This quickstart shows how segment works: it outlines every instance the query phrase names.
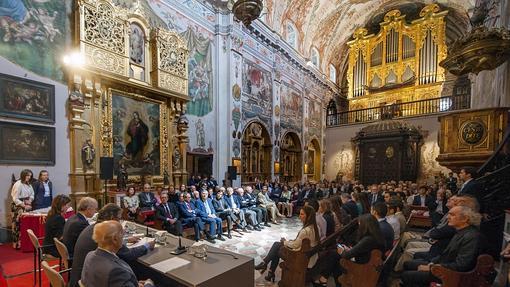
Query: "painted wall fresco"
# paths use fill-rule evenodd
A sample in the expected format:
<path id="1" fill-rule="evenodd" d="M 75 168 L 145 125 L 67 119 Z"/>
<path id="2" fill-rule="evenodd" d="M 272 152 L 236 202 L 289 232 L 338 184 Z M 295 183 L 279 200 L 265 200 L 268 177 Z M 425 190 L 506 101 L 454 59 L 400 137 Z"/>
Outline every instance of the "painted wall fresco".
<path id="1" fill-rule="evenodd" d="M 242 78 L 242 94 L 243 92 L 242 107 L 243 121 L 247 122 L 253 119 L 257 119 L 264 123 L 268 127 L 271 127 L 272 123 L 272 108 L 273 97 L 272 93 L 273 85 L 270 72 L 264 70 L 253 63 L 245 59 L 243 63 Z M 273 129 L 268 128 L 269 132 Z"/>
<path id="2" fill-rule="evenodd" d="M 0 55 L 37 74 L 57 80 L 63 80 L 63 74 L 60 64 L 60 58 L 64 50 L 67 30 L 66 27 L 66 10 L 64 0 L 41 0 L 37 1 L 19 0 L 2 0 L 0 3 Z"/>
<path id="3" fill-rule="evenodd" d="M 315 136 L 317 136 L 317 138 L 321 138 L 322 122 L 322 114 L 321 103 L 313 99 L 309 99 L 307 106 L 307 116 L 305 120 L 305 124 L 307 128 L 307 132 L 308 140 Z"/>
<path id="4" fill-rule="evenodd" d="M 299 91 L 284 84 L 282 85 L 281 108 L 281 125 L 282 129 L 291 130 L 301 134 L 302 130 L 303 108 L 303 102 L 301 94 Z"/>

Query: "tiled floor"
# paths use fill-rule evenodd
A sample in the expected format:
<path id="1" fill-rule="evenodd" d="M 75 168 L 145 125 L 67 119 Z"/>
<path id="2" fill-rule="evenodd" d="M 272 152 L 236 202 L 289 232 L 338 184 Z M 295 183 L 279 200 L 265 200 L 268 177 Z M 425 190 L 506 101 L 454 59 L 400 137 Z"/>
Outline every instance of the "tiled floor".
<path id="1" fill-rule="evenodd" d="M 282 219 L 280 224 L 278 225 L 271 224 L 271 227 L 267 227 L 259 231 L 252 231 L 249 233 L 240 234 L 232 231 L 232 239 L 226 238 L 226 241 L 221 241 L 217 240 L 214 246 L 232 251 L 244 255 L 249 256 L 254 258 L 256 264 L 260 263 L 271 247 L 274 241 L 278 241 L 283 237 L 287 239 L 294 239 L 301 228 L 302 224 L 296 216 L 289 219 Z M 279 267 L 276 272 L 276 283 L 267 282 L 264 278 L 265 274 L 261 275 L 258 271 L 255 271 L 255 286 L 278 286 L 277 283 L 281 275 L 281 271 Z"/>

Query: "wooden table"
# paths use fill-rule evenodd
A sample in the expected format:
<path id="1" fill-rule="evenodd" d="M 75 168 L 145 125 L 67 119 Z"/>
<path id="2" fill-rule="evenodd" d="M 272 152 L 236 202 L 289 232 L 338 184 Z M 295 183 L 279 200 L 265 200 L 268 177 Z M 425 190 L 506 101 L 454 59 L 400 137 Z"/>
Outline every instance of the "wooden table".
<path id="1" fill-rule="evenodd" d="M 254 259 L 250 257 L 242 255 L 208 245 L 207 256 L 205 259 L 195 257 L 186 253 L 177 256 L 191 262 L 186 265 L 163 274 L 168 280 L 169 286 L 198 286 L 203 287 L 254 286 Z M 167 245 L 157 247 L 146 255 L 138 258 L 138 262 L 148 268 L 152 265 L 176 256 L 171 253 L 178 245 L 178 238 L 167 233 L 166 239 Z M 182 245 L 187 247 L 192 245 L 194 241 L 182 238 Z M 146 227 L 137 224 L 137 233 L 146 233 Z M 150 234 L 160 230 L 149 228 Z"/>

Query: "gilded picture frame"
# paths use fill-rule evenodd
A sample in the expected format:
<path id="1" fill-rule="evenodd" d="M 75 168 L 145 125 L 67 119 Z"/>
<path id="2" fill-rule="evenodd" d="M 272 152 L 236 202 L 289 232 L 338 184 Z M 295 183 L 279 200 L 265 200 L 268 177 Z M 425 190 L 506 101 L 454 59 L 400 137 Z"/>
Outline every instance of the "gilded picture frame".
<path id="1" fill-rule="evenodd" d="M 0 164 L 42 165 L 45 166 L 55 166 L 55 128 L 51 127 L 9 122 L 0 122 Z"/>
<path id="2" fill-rule="evenodd" d="M 0 74 L 0 116 L 29 120 L 54 124 L 55 122 L 55 87 L 56 86 L 5 74 Z"/>
<path id="3" fill-rule="evenodd" d="M 165 101 L 154 98 L 126 92 L 114 89 L 109 89 L 107 96 L 107 112 L 103 114 L 103 130 L 107 130 L 111 131 L 111 146 L 102 142 L 102 148 L 107 147 L 111 149 L 106 153 L 114 158 L 114 174 L 118 174 L 120 166 L 123 164 L 130 176 L 143 176 L 147 175 L 156 176 L 162 176 L 165 170 L 168 170 L 168 129 L 167 125 L 168 121 L 168 116 L 167 107 Z"/>

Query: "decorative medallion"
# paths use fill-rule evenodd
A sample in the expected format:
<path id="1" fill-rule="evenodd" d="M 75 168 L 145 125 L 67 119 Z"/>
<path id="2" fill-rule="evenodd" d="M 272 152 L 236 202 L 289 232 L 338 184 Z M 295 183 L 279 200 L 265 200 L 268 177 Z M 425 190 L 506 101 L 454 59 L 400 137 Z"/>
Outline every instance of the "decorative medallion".
<path id="1" fill-rule="evenodd" d="M 237 131 L 239 126 L 241 117 L 241 113 L 239 107 L 235 107 L 232 111 L 232 120 L 234 124 L 235 130 L 236 131 Z"/>
<path id="2" fill-rule="evenodd" d="M 394 148 L 392 146 L 388 146 L 386 149 L 385 153 L 387 158 L 390 159 L 394 156 Z"/>
<path id="3" fill-rule="evenodd" d="M 276 105 L 274 109 L 275 111 L 275 116 L 278 117 L 280 116 L 280 109 L 279 105 Z"/>
<path id="4" fill-rule="evenodd" d="M 374 158 L 376 157 L 376 153 L 377 153 L 376 149 L 374 147 L 370 147 L 368 150 L 368 157 L 373 159 Z"/>
<path id="5" fill-rule="evenodd" d="M 485 137 L 486 132 L 485 126 L 481 121 L 471 120 L 463 123 L 460 130 L 461 130 L 461 138 L 465 143 L 470 144 L 472 145 L 477 144 Z"/>
<path id="6" fill-rule="evenodd" d="M 239 157 L 240 153 L 240 141 L 239 139 L 235 139 L 233 142 L 233 152 L 235 157 Z"/>
<path id="7" fill-rule="evenodd" d="M 234 84 L 232 88 L 232 93 L 234 100 L 239 101 L 240 101 L 241 97 L 241 89 L 239 85 L 238 84 Z"/>

